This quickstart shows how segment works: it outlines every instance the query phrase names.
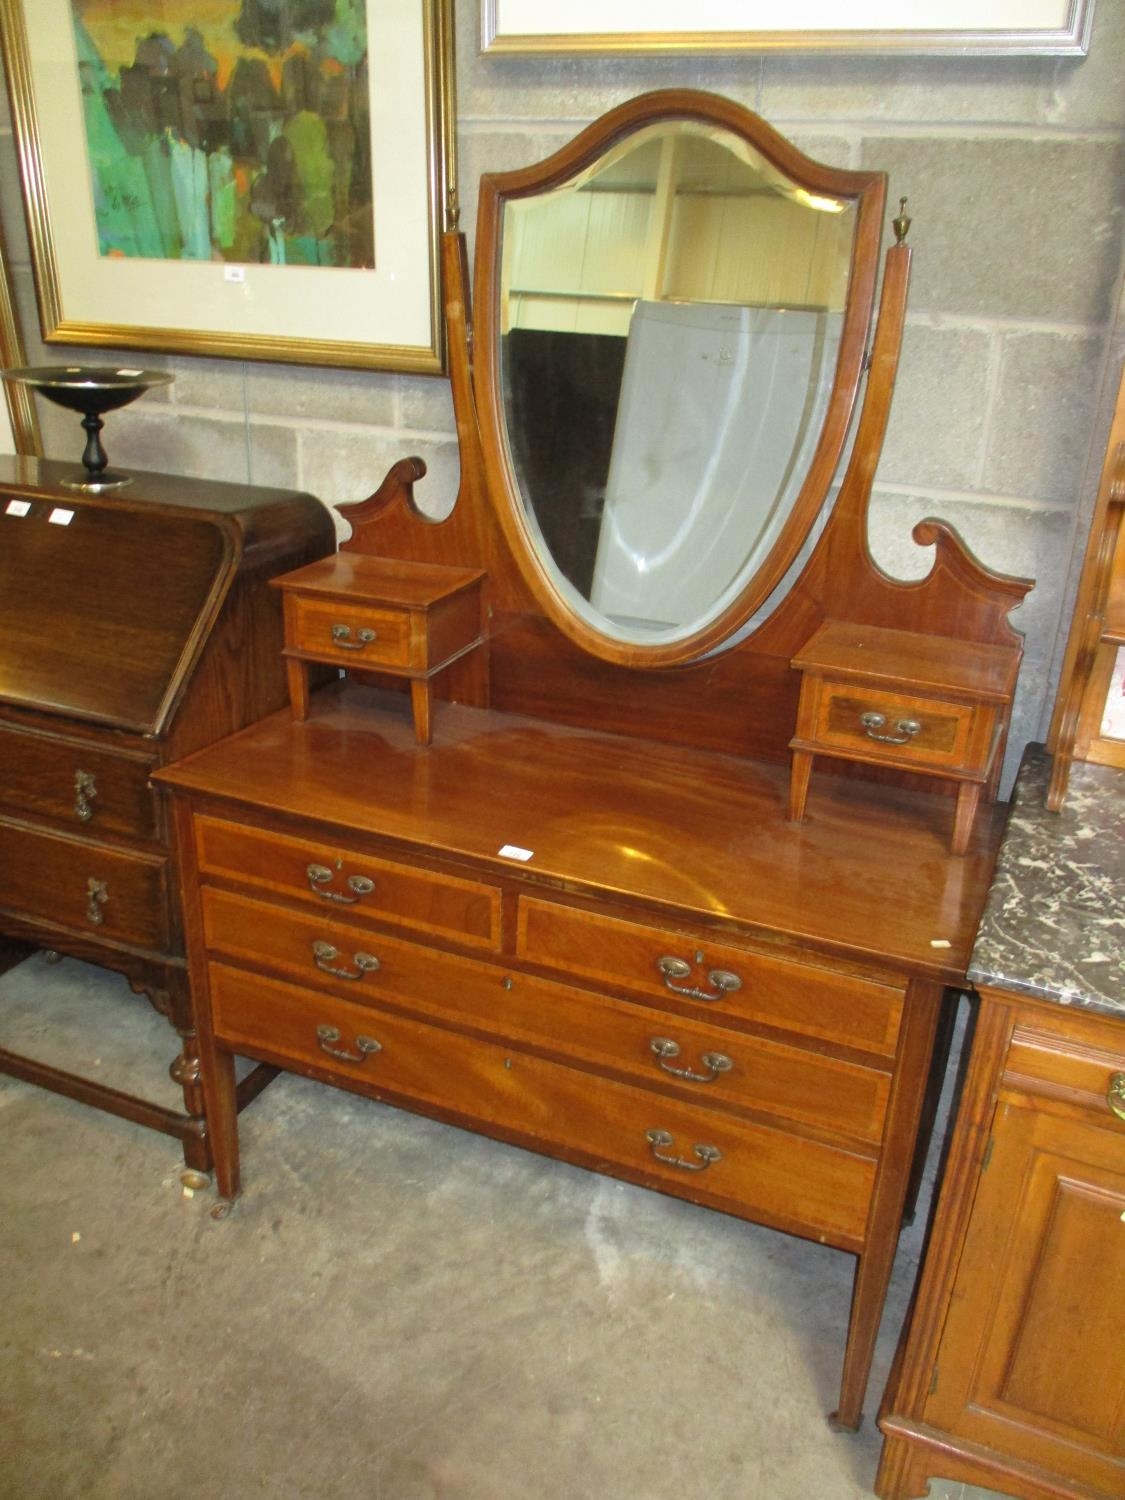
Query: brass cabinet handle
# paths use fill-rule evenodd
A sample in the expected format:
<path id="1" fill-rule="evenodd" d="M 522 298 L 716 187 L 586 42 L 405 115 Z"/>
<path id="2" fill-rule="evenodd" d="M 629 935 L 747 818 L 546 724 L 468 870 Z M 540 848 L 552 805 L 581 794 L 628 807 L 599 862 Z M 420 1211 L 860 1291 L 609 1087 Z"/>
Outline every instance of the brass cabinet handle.
<path id="1" fill-rule="evenodd" d="M 310 862 L 306 871 L 309 887 L 322 899 L 340 904 L 355 904 L 361 897 L 372 893 L 375 887 L 373 879 L 360 875 L 352 875 L 346 878 L 346 885 L 351 895 L 324 888 L 334 879 L 334 871 L 326 866 Z"/>
<path id="2" fill-rule="evenodd" d="M 911 718 L 898 719 L 896 726 L 898 734 L 888 734 L 878 733 L 886 723 L 886 716 L 878 712 L 870 711 L 862 714 L 860 721 L 868 738 L 881 743 L 892 744 L 906 744 L 921 731 L 922 726 L 919 720 Z"/>
<path id="3" fill-rule="evenodd" d="M 742 987 L 742 979 L 735 973 L 721 969 L 711 969 L 707 975 L 707 982 L 714 987 L 713 992 L 708 992 L 697 986 L 682 985 L 673 981 L 689 978 L 692 972 L 692 966 L 684 960 L 668 955 L 662 955 L 656 962 L 666 988 L 674 993 L 692 999 L 705 1002 L 719 1001 Z"/>
<path id="4" fill-rule="evenodd" d="M 101 925 L 104 920 L 104 915 L 101 909 L 109 901 L 108 882 L 99 880 L 94 877 L 89 877 L 87 881 L 87 899 L 86 916 L 88 921 L 93 925 Z"/>
<path id="5" fill-rule="evenodd" d="M 354 970 L 335 966 L 333 962 L 341 957 L 340 950 L 333 945 L 323 940 L 315 940 L 312 944 L 312 951 L 316 968 L 334 977 L 351 981 L 361 980 L 367 973 L 374 972 L 380 968 L 380 960 L 374 955 L 363 952 L 356 952 L 353 956 Z"/>
<path id="6" fill-rule="evenodd" d="M 338 1047 L 333 1044 L 339 1041 L 341 1033 L 338 1028 L 327 1024 L 319 1024 L 316 1031 L 319 1046 L 322 1051 L 338 1059 L 354 1063 L 363 1064 L 368 1057 L 382 1051 L 382 1044 L 373 1038 L 361 1035 L 356 1035 L 355 1042 L 356 1052 L 352 1053 L 345 1048 Z"/>
<path id="7" fill-rule="evenodd" d="M 1112 1074 L 1106 1096 L 1108 1107 L 1119 1119 L 1125 1121 L 1125 1071 Z"/>
<path id="8" fill-rule="evenodd" d="M 75 791 L 74 814 L 81 821 L 88 821 L 92 818 L 94 811 L 92 804 L 98 795 L 94 774 L 78 768 L 74 777 Z"/>
<path id="9" fill-rule="evenodd" d="M 331 625 L 331 638 L 334 645 L 342 649 L 360 651 L 377 639 L 376 630 L 366 627 L 356 630 L 356 640 L 352 639 L 352 627 L 341 623 L 336 623 Z"/>
<path id="10" fill-rule="evenodd" d="M 671 1038 L 653 1037 L 650 1043 L 651 1050 L 657 1058 L 659 1067 L 671 1076 L 688 1081 L 703 1083 L 711 1083 L 722 1074 L 731 1070 L 733 1066 L 732 1060 L 726 1055 L 716 1052 L 704 1052 L 701 1057 L 701 1064 L 709 1071 L 697 1072 L 688 1067 L 674 1067 L 666 1060 L 680 1055 L 681 1046 Z"/>
<path id="11" fill-rule="evenodd" d="M 646 1137 L 653 1157 L 660 1162 L 690 1172 L 700 1172 L 705 1170 L 712 1164 L 721 1160 L 722 1154 L 717 1147 L 707 1144 L 695 1144 L 691 1149 L 698 1160 L 694 1162 L 678 1156 L 665 1154 L 666 1150 L 673 1145 L 674 1141 L 672 1134 L 662 1129 L 653 1128 L 646 1131 Z"/>

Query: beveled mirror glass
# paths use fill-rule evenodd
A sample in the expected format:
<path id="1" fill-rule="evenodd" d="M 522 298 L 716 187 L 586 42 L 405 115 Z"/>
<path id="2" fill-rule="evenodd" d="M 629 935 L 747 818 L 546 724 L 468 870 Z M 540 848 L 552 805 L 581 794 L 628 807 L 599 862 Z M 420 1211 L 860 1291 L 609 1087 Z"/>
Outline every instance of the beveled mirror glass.
<path id="1" fill-rule="evenodd" d="M 481 206 L 495 192 L 493 275 L 495 385 L 501 451 L 518 519 L 565 629 L 568 616 L 584 645 L 612 657 L 616 643 L 633 658 L 685 659 L 743 621 L 783 575 L 829 490 L 854 398 L 871 306 L 875 256 L 858 254 L 865 198 L 882 192 L 875 174 L 836 173 L 807 160 L 751 114 L 721 100 L 721 119 L 698 107 L 686 117 L 645 116 L 646 97 L 633 103 L 633 127 L 589 133 L 539 170 L 486 180 Z"/>

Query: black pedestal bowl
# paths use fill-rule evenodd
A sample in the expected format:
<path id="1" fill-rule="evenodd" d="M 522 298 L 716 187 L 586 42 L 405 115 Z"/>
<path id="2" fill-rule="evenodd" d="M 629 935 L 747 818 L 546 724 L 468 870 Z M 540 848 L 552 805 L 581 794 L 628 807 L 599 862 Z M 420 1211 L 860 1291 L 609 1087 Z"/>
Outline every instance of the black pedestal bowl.
<path id="1" fill-rule="evenodd" d="M 107 456 L 100 439 L 104 413 L 127 405 L 151 388 L 170 383 L 174 377 L 166 372 L 128 368 L 117 369 L 91 366 L 44 366 L 3 371 L 3 380 L 29 387 L 59 406 L 82 414 L 87 439 L 82 458 L 84 472 L 61 480 L 64 487 L 98 493 L 123 487 L 131 482 L 130 475 L 109 469 Z"/>

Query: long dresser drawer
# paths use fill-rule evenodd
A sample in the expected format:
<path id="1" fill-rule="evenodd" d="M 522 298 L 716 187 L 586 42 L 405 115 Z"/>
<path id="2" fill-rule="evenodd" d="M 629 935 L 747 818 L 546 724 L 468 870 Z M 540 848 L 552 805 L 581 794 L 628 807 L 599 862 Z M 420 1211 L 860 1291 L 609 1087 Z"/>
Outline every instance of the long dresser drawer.
<path id="1" fill-rule="evenodd" d="M 0 821 L 0 907 L 26 918 L 103 940 L 164 952 L 171 944 L 167 928 L 166 863 L 164 857 L 126 852 L 96 843 L 43 832 Z"/>
<path id="2" fill-rule="evenodd" d="M 785 1228 L 793 1228 L 844 1248 L 860 1247 L 877 1166 L 875 1156 L 851 1151 L 601 1077 L 593 1085 L 590 1074 L 502 1045 L 211 962 L 208 978 L 216 1039 L 231 1050 L 308 1069 L 377 1097 L 414 1102 L 443 1114 L 569 1152 L 591 1165 L 610 1166 L 686 1197 Z"/>
<path id="3" fill-rule="evenodd" d="M 444 936 L 470 946 L 492 949 L 499 948 L 501 900 L 499 888 L 441 872 L 403 865 L 372 856 L 359 848 L 262 832 L 200 816 L 195 821 L 197 857 L 202 875 L 236 880 L 330 913 L 345 911 L 353 918 L 396 924 L 426 936 Z"/>
<path id="4" fill-rule="evenodd" d="M 518 953 L 527 962 L 587 977 L 609 988 L 624 989 L 658 1002 L 672 998 L 699 1003 L 716 1020 L 729 1016 L 771 1025 L 814 1038 L 893 1057 L 902 1017 L 904 989 L 763 954 L 708 938 L 702 943 L 680 931 L 614 918 L 525 896 L 519 902 Z"/>
<path id="5" fill-rule="evenodd" d="M 758 1111 L 873 1145 L 881 1140 L 890 1086 L 890 1073 L 787 1044 L 665 1014 L 479 960 L 433 950 L 325 916 L 283 909 L 228 891 L 204 887 L 200 893 L 208 951 L 366 1004 L 386 1001 L 455 1024 L 559 1052 L 589 1066 L 617 1071 L 722 1106 Z"/>
<path id="6" fill-rule="evenodd" d="M 17 817 L 44 817 L 63 828 L 72 827 L 76 833 L 155 840 L 160 833 L 158 799 L 147 783 L 153 764 L 152 760 L 99 747 L 88 741 L 0 724 L 0 805 Z"/>

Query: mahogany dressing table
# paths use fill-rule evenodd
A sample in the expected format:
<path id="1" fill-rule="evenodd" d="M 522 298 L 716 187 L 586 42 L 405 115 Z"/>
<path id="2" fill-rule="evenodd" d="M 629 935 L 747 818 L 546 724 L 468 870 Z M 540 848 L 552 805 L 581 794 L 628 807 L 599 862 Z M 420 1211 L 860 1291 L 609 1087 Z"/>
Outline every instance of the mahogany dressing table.
<path id="1" fill-rule="evenodd" d="M 882 575 L 866 550 L 866 506 L 897 368 L 909 262 L 904 215 L 887 255 L 878 328 L 868 347 L 883 230 L 885 177 L 815 164 L 746 110 L 713 96 L 671 90 L 620 106 L 542 165 L 482 180 L 473 338 L 462 237 L 444 236 L 445 297 L 461 458 L 461 490 L 447 519 L 429 521 L 412 502 L 420 460 L 400 460 L 375 496 L 345 510 L 354 528 L 344 555 L 398 563 L 397 590 L 480 572 L 485 641 L 434 675 L 430 744 L 419 744 L 401 672 L 349 661 L 349 677 L 157 775 L 173 797 L 219 1214 L 240 1190 L 234 1060 L 240 1054 L 851 1252 L 858 1263 L 836 1420 L 858 1425 L 881 1310 L 928 1105 L 927 1082 L 947 986 L 961 985 L 994 861 L 1000 817 L 989 801 L 950 851 L 951 785 L 895 766 L 827 762 L 808 789 L 802 822 L 788 817 L 789 743 L 796 730 L 800 648 L 830 619 L 998 649 L 1015 669 L 1020 645 L 1006 618 L 1031 585 L 988 572 L 938 520 L 914 532 L 935 554 L 930 575 L 909 585 Z M 828 500 L 869 364 L 858 429 L 837 499 Z M 908 658 L 894 692 L 923 712 Z M 581 432 L 566 429 L 569 390 L 580 390 Z M 800 551 L 827 502 L 831 513 L 814 547 Z M 554 427 L 528 421 L 554 393 Z M 590 400 L 608 390 L 609 410 L 590 425 Z M 1001 740 L 1011 700 L 989 704 Z"/>

